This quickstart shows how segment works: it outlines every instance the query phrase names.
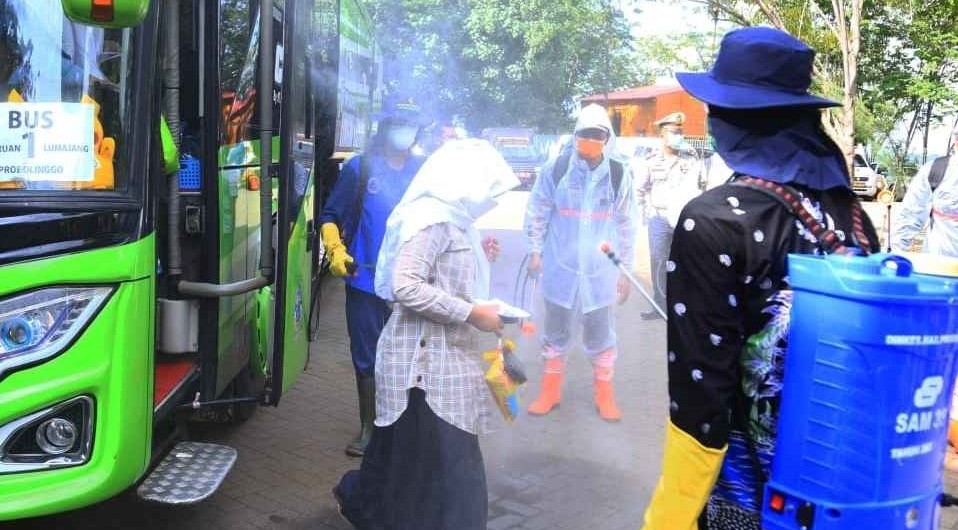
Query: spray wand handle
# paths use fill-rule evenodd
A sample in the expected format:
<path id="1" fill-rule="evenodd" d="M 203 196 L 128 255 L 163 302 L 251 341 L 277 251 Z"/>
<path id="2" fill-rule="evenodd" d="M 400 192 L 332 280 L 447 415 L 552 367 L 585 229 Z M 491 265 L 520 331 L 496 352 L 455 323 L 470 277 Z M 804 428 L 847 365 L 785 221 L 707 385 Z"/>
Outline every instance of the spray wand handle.
<path id="1" fill-rule="evenodd" d="M 604 253 L 628 279 L 632 284 L 649 303 L 652 307 L 666 322 L 668 318 L 664 311 L 646 291 L 634 276 L 615 254 L 609 242 L 603 242 L 600 246 L 600 251 Z"/>

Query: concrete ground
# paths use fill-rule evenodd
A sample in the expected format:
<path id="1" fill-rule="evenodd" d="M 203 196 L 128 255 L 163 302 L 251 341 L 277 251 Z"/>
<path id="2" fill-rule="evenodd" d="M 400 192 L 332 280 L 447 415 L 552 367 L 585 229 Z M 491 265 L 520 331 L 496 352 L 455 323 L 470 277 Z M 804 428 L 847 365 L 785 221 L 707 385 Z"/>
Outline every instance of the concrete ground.
<path id="1" fill-rule="evenodd" d="M 590 366 L 578 351 L 572 353 L 561 408 L 544 418 L 525 416 L 481 439 L 490 491 L 489 530 L 637 530 L 659 471 L 663 430 L 667 414 L 664 322 L 639 320 L 638 314 L 649 306 L 635 293 L 616 315 L 620 352 L 616 376 L 617 392 L 625 417 L 618 425 L 600 421 L 592 406 Z M 157 506 L 140 502 L 129 492 L 97 506 L 57 516 L 0 525 L 0 529 L 35 530 L 161 530 L 349 530 L 349 526 L 338 517 L 330 490 L 343 472 L 359 463 L 343 454 L 343 448 L 356 429 L 357 403 L 343 315 L 343 292 L 338 282 L 330 281 L 324 291 L 321 338 L 312 345 L 308 368 L 277 408 L 261 408 L 247 424 L 232 428 L 197 423 L 193 431 L 193 439 L 225 443 L 239 449 L 238 463 L 220 490 L 205 503 L 184 507 Z M 493 267 L 496 294 L 511 301 L 522 244 L 514 228 L 522 197 L 513 197 L 498 221 L 488 221 L 483 227 L 502 236 L 503 259 Z M 523 394 L 527 403 L 538 389 L 537 340 L 520 337 L 519 352 L 533 378 Z M 940 529 L 958 530 L 958 509 L 944 509 Z M 644 244 L 639 244 L 637 266 L 640 276 L 648 275 Z M 950 492 L 958 492 L 958 479 L 949 473 L 946 478 Z"/>

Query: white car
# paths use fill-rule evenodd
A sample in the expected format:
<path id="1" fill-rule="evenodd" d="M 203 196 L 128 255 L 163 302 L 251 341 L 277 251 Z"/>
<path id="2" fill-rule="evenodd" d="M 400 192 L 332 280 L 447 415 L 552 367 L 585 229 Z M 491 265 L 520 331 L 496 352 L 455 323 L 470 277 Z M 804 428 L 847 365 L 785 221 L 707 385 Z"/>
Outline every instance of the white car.
<path id="1" fill-rule="evenodd" d="M 866 200 L 875 200 L 880 192 L 886 187 L 886 182 L 883 176 L 876 170 L 876 166 L 870 163 L 862 149 L 856 147 L 853 163 L 852 187 L 854 192 L 860 197 Z"/>

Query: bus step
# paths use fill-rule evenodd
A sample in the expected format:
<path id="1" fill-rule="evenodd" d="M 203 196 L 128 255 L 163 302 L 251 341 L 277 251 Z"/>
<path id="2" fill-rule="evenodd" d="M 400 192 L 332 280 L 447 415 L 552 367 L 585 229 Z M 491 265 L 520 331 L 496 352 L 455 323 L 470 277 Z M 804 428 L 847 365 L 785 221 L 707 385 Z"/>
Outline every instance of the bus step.
<path id="1" fill-rule="evenodd" d="M 211 496 L 220 486 L 235 463 L 238 454 L 234 448 L 222 445 L 185 441 L 177 444 L 137 489 L 139 497 L 148 501 L 166 504 L 191 504 L 199 502 Z"/>

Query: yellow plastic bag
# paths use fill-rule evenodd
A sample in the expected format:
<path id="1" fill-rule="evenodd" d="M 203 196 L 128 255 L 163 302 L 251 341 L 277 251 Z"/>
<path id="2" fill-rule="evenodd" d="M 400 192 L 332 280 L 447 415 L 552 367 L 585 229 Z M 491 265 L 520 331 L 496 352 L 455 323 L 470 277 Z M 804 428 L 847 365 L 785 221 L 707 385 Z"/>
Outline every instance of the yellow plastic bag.
<path id="1" fill-rule="evenodd" d="M 483 359 L 490 364 L 485 374 L 485 379 L 491 391 L 493 397 L 500 411 L 507 422 L 511 423 L 518 415 L 520 410 L 519 389 L 525 381 L 522 375 L 515 377 L 516 371 L 516 361 L 511 361 L 508 366 L 503 355 L 511 355 L 516 345 L 510 340 L 500 341 L 498 348 L 483 353 Z M 515 375 L 510 377 L 510 370 Z"/>

